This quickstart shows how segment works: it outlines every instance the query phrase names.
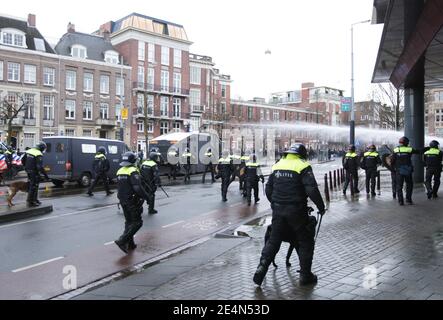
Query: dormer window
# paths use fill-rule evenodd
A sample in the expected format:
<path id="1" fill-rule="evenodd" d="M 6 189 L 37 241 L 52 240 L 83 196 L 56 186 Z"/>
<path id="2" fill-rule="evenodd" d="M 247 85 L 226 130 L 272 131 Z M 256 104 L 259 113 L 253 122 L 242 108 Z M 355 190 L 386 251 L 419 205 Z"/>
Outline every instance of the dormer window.
<path id="1" fill-rule="evenodd" d="M 105 60 L 107 63 L 118 64 L 119 62 L 119 56 L 118 52 L 110 50 L 105 52 Z"/>
<path id="2" fill-rule="evenodd" d="M 86 47 L 79 45 L 73 45 L 71 49 L 71 53 L 72 57 L 84 59 L 88 58 L 87 57 L 87 51 Z"/>
<path id="3" fill-rule="evenodd" d="M 1 40 L 0 43 L 6 45 L 19 47 L 23 48 L 27 48 L 25 38 L 25 33 L 19 30 L 10 28 L 6 28 L 1 30 L 0 37 Z"/>

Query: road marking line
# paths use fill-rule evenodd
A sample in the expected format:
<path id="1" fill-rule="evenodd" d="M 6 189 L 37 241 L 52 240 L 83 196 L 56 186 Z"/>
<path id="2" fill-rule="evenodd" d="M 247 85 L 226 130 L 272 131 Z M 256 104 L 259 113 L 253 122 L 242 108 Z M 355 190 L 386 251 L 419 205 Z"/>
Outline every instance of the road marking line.
<path id="1" fill-rule="evenodd" d="M 113 242 L 115 241 L 111 241 L 106 243 L 103 245 L 107 246 L 115 243 Z"/>
<path id="2" fill-rule="evenodd" d="M 58 257 L 56 258 L 50 259 L 45 261 L 28 266 L 21 268 L 13 270 L 11 271 L 14 273 L 20 272 L 26 270 L 39 266 L 45 264 L 62 259 L 65 257 Z"/>
<path id="3" fill-rule="evenodd" d="M 183 221 L 179 221 L 168 225 L 162 226 L 162 228 L 167 228 L 180 224 L 186 222 L 182 220 Z"/>

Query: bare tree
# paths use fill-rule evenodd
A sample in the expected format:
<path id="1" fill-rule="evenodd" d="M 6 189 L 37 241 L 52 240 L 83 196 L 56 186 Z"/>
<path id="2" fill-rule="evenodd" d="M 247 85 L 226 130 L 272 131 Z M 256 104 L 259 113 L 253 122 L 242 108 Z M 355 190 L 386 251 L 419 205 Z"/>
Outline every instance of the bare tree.
<path id="1" fill-rule="evenodd" d="M 3 121 L 3 123 L 7 125 L 7 144 L 10 145 L 12 136 L 12 128 L 14 119 L 18 118 L 19 114 L 27 109 L 29 104 L 25 100 L 23 95 L 19 94 L 16 94 L 16 98 L 12 101 L 8 101 L 8 96 L 3 97 L 3 98 L 0 102 L 0 117 Z"/>
<path id="2" fill-rule="evenodd" d="M 379 122 L 386 124 L 388 129 L 393 129 L 397 131 L 404 127 L 404 107 L 403 102 L 404 94 L 404 90 L 395 88 L 391 83 L 387 84 L 381 84 L 379 83 L 372 93 L 374 101 L 378 102 L 380 103 L 375 105 L 375 113 L 381 121 Z"/>

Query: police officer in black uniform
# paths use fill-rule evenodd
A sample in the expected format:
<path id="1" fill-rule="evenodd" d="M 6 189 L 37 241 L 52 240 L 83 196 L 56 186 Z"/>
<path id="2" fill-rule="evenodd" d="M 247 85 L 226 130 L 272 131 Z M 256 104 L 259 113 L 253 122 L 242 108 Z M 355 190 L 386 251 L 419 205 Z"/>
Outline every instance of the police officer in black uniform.
<path id="1" fill-rule="evenodd" d="M 246 182 L 246 163 L 250 161 L 251 152 L 252 151 L 248 150 L 241 156 L 240 160 L 239 175 L 239 179 L 240 189 L 242 192 L 243 197 L 245 198 L 247 197 Z"/>
<path id="2" fill-rule="evenodd" d="M 110 165 L 109 161 L 106 157 L 106 148 L 102 146 L 98 148 L 98 149 L 93 162 L 92 167 L 92 171 L 94 175 L 92 182 L 86 194 L 93 197 L 93 190 L 100 180 L 104 181 L 103 182 L 107 197 L 108 196 L 114 193 L 109 189 L 109 186 L 107 173 L 110 169 Z"/>
<path id="3" fill-rule="evenodd" d="M 343 194 L 346 195 L 346 190 L 350 183 L 355 193 L 359 193 L 360 192 L 358 188 L 358 182 L 359 158 L 356 152 L 356 149 L 354 145 L 350 145 L 348 148 L 348 151 L 343 158 L 343 166 L 345 170 L 345 181 L 343 190 Z"/>
<path id="4" fill-rule="evenodd" d="M 205 163 L 207 163 L 205 166 L 205 170 L 202 177 L 202 183 L 205 183 L 206 172 L 207 174 L 208 170 L 211 174 L 211 180 L 213 184 L 216 180 L 215 179 L 215 172 L 213 162 L 214 159 L 216 159 L 213 154 L 211 148 L 209 148 L 205 154 L 206 159 Z"/>
<path id="5" fill-rule="evenodd" d="M 137 159 L 137 155 L 132 152 L 126 152 L 122 157 L 121 167 L 117 173 L 118 187 L 118 198 L 125 217 L 125 228 L 123 233 L 115 243 L 120 249 L 126 253 L 130 250 L 134 250 L 137 246 L 134 242 L 134 236 L 138 230 L 142 227 L 143 223 L 142 218 L 144 200 L 149 201 L 150 197 L 142 185 L 142 180 L 136 165 Z"/>
<path id="6" fill-rule="evenodd" d="M 42 203 L 38 199 L 38 191 L 40 179 L 40 174 L 44 176 L 47 181 L 49 178 L 45 171 L 43 167 L 43 153 L 47 147 L 44 142 L 39 142 L 35 148 L 31 148 L 27 150 L 24 158 L 25 166 L 25 170 L 28 176 L 28 181 L 29 185 L 28 190 L 27 205 L 33 207 L 38 206 Z"/>
<path id="7" fill-rule="evenodd" d="M 191 164 L 193 156 L 189 149 L 190 148 L 186 148 L 184 153 L 182 155 L 184 162 L 183 169 L 184 167 L 185 173 L 184 182 L 186 183 L 190 181 L 191 169 Z"/>
<path id="8" fill-rule="evenodd" d="M 425 163 L 426 169 L 426 176 L 425 183 L 427 191 L 427 195 L 428 199 L 434 198 L 434 199 L 438 197 L 437 193 L 439 189 L 442 169 L 443 154 L 439 148 L 439 142 L 435 140 L 430 142 L 429 148 L 424 154 L 423 159 Z M 432 187 L 432 179 L 434 179 L 434 184 Z"/>
<path id="9" fill-rule="evenodd" d="M 250 155 L 250 161 L 245 164 L 245 185 L 247 202 L 249 207 L 251 205 L 252 191 L 254 189 L 254 195 L 255 203 L 258 203 L 260 201 L 259 196 L 259 183 L 260 179 L 264 184 L 264 176 L 261 170 L 260 165 L 257 161 L 257 158 L 255 154 Z"/>
<path id="10" fill-rule="evenodd" d="M 227 193 L 230 182 L 231 176 L 234 170 L 234 169 L 231 158 L 229 156 L 229 152 L 227 151 L 223 151 L 222 156 L 219 160 L 218 162 L 217 169 L 217 173 L 216 179 L 222 178 L 221 190 L 222 196 L 222 201 L 225 202 L 227 201 Z"/>
<path id="11" fill-rule="evenodd" d="M 272 216 L 272 230 L 271 235 L 262 252 L 260 262 L 253 278 L 253 281 L 260 286 L 267 272 L 269 265 L 274 259 L 281 245 L 283 235 L 289 230 L 295 234 L 299 245 L 298 251 L 300 266 L 300 285 L 305 285 L 317 283 L 317 276 L 311 272 L 314 249 L 315 226 L 317 222 L 315 218 L 309 215 L 307 201 L 308 196 L 315 204 L 322 216 L 325 212 L 325 206 L 319 190 L 311 167 L 307 160 L 307 150 L 303 144 L 293 144 L 284 154 L 283 158 L 276 164 L 272 167 L 272 172 L 266 185 L 266 195 L 270 202 L 273 211 Z"/>
<path id="12" fill-rule="evenodd" d="M 168 180 L 171 180 L 171 176 L 175 181 L 176 179 L 177 174 L 180 170 L 179 155 L 178 149 L 174 146 L 172 146 L 169 150 L 167 155 L 168 165 L 169 167 Z"/>
<path id="13" fill-rule="evenodd" d="M 149 201 L 147 201 L 149 210 L 148 213 L 151 214 L 156 214 L 159 212 L 154 209 L 155 203 L 155 193 L 157 189 L 157 186 L 161 186 L 161 183 L 159 173 L 158 165 L 159 157 L 159 153 L 155 152 L 151 152 L 149 156 L 149 160 L 142 162 L 140 169 L 141 174 L 142 178 L 142 182 L 145 189 L 148 193 L 150 197 Z"/>
<path id="14" fill-rule="evenodd" d="M 372 196 L 376 196 L 375 188 L 376 186 L 376 180 L 378 173 L 378 166 L 382 164 L 381 159 L 376 149 L 376 146 L 372 144 L 368 147 L 368 151 L 364 155 L 361 162 L 361 167 L 365 170 L 366 176 L 366 192 L 367 194 L 371 193 Z"/>
<path id="15" fill-rule="evenodd" d="M 412 205 L 413 181 L 412 175 L 413 171 L 413 167 L 411 159 L 413 154 L 420 154 L 420 151 L 413 148 L 409 146 L 409 140 L 406 136 L 399 139 L 399 146 L 394 149 L 392 159 L 392 166 L 395 167 L 396 177 L 397 197 L 400 205 L 404 205 L 403 190 L 403 186 L 406 182 L 406 203 Z"/>

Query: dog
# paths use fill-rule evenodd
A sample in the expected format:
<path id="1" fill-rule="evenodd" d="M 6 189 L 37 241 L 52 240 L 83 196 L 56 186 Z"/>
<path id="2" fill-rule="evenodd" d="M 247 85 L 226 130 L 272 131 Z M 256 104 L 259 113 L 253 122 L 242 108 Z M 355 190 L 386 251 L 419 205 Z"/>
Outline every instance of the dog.
<path id="1" fill-rule="evenodd" d="M 28 193 L 29 183 L 30 182 L 22 181 L 14 181 L 16 182 L 12 182 L 9 186 L 7 201 L 9 207 L 15 206 L 14 205 L 12 202 L 12 200 L 19 191 Z"/>
<path id="2" fill-rule="evenodd" d="M 290 232 L 285 232 L 282 238 L 283 242 L 287 242 L 290 244 L 286 257 L 286 267 L 291 267 L 290 258 L 294 249 L 296 249 L 297 254 L 298 252 L 299 246 L 297 240 L 295 236 L 295 233 L 289 231 L 291 230 L 285 230 Z M 272 225 L 268 225 L 265 235 L 265 245 L 269 240 L 272 230 Z M 273 265 L 276 269 L 278 266 L 275 262 L 275 258 L 272 262 Z"/>

